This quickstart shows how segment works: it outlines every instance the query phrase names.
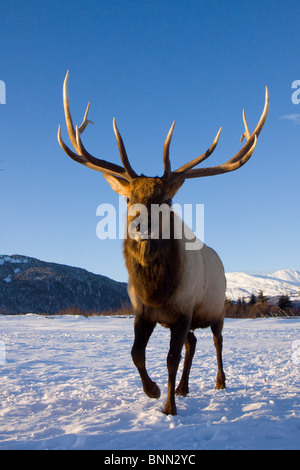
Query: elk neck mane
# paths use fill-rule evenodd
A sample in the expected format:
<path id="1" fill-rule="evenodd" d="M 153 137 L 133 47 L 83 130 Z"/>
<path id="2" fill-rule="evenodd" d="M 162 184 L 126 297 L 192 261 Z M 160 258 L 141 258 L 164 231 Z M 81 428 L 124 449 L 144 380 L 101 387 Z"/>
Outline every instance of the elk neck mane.
<path id="1" fill-rule="evenodd" d="M 135 290 L 136 294 L 144 305 L 155 307 L 159 307 L 165 305 L 172 297 L 180 282 L 183 270 L 183 261 L 180 246 L 180 240 L 172 239 L 168 240 L 147 240 L 140 242 L 125 238 L 123 247 L 124 257 L 130 280 Z"/>

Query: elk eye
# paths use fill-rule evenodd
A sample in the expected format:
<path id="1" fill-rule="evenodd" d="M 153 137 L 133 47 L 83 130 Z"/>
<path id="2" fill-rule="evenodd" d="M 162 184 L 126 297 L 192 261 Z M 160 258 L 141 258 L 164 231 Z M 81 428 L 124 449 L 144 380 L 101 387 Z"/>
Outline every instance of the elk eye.
<path id="1" fill-rule="evenodd" d="M 126 199 L 126 203 L 129 204 L 130 200 L 130 198 L 128 197 L 124 198 Z"/>
<path id="2" fill-rule="evenodd" d="M 172 200 L 173 199 L 169 198 L 167 200 L 166 199 L 164 203 L 171 207 L 172 205 Z"/>

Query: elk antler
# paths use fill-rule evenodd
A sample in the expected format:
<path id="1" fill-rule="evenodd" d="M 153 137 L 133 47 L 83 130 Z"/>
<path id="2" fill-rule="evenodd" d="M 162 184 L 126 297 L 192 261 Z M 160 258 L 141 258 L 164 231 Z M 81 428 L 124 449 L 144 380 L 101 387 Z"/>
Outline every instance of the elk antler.
<path id="1" fill-rule="evenodd" d="M 175 125 L 174 121 L 165 141 L 163 154 L 163 158 L 165 170 L 163 177 L 168 179 L 168 177 L 172 179 L 179 174 L 185 174 L 186 171 L 192 168 L 200 163 L 210 156 L 216 147 L 218 142 L 222 127 L 219 130 L 212 144 L 208 150 L 198 157 L 182 166 L 174 172 L 171 172 L 171 168 L 169 156 L 169 148 Z"/>
<path id="2" fill-rule="evenodd" d="M 192 168 L 209 157 L 216 148 L 222 128 L 220 128 L 210 148 L 206 152 L 182 166 L 173 172 L 171 172 L 168 149 L 166 153 L 167 165 L 164 158 L 165 168 L 165 172 L 164 176 L 171 179 L 184 178 L 182 179 L 210 176 L 233 171 L 244 165 L 250 158 L 256 147 L 258 137 L 266 121 L 269 109 L 269 96 L 268 89 L 266 86 L 265 97 L 265 105 L 260 119 L 255 129 L 252 134 L 250 134 L 245 115 L 245 110 L 243 110 L 243 119 L 245 130 L 241 137 L 241 142 L 245 136 L 247 141 L 240 151 L 225 163 L 221 165 L 213 167 L 194 169 Z M 171 138 L 173 132 L 174 122 L 166 140 L 166 143 L 172 129 Z M 170 143 L 168 141 L 168 148 Z"/>
<path id="3" fill-rule="evenodd" d="M 247 141 L 240 151 L 225 163 L 218 166 L 196 169 L 194 167 L 209 157 L 215 149 L 218 143 L 222 127 L 219 130 L 212 144 L 206 152 L 182 166 L 175 171 L 171 171 L 171 167 L 169 155 L 169 149 L 175 126 L 175 121 L 172 125 L 165 140 L 163 151 L 164 173 L 163 178 L 168 180 L 194 178 L 199 177 L 210 176 L 233 171 L 244 165 L 250 158 L 256 147 L 258 137 L 266 121 L 269 109 L 269 96 L 267 86 L 266 88 L 264 109 L 260 119 L 254 131 L 250 134 L 245 114 L 245 110 L 243 110 L 243 119 L 245 130 L 241 137 L 241 143 L 244 137 Z M 74 153 L 63 141 L 61 135 L 61 127 L 59 126 L 57 135 L 59 143 L 64 151 L 74 160 L 88 167 L 101 172 L 116 175 L 128 181 L 138 177 L 130 164 L 123 141 L 118 129 L 115 118 L 113 120 L 113 126 L 119 149 L 121 159 L 123 166 L 112 163 L 96 158 L 90 154 L 83 145 L 80 137 L 89 123 L 94 124 L 87 119 L 90 105 L 90 102 L 88 103 L 82 124 L 74 129 L 69 105 L 68 90 L 68 86 L 69 70 L 65 78 L 63 86 L 63 100 L 66 123 L 69 137 L 75 151 Z"/>
<path id="4" fill-rule="evenodd" d="M 169 156 L 169 149 L 174 130 L 175 125 L 175 121 L 174 121 L 169 131 L 165 141 L 164 143 L 163 154 L 163 159 L 165 171 L 163 176 L 164 178 L 168 178 L 171 173 L 171 166 Z"/>
<path id="5" fill-rule="evenodd" d="M 129 181 L 138 176 L 134 171 L 130 165 L 122 138 L 118 130 L 115 119 L 113 121 L 113 126 L 119 149 L 123 167 L 94 157 L 86 150 L 81 141 L 80 136 L 86 128 L 89 123 L 94 124 L 87 119 L 90 103 L 88 103 L 82 124 L 74 129 L 69 105 L 68 90 L 68 85 L 69 71 L 67 71 L 63 86 L 63 100 L 66 123 L 69 137 L 76 153 L 73 152 L 63 141 L 61 135 L 61 127 L 58 128 L 58 141 L 63 150 L 74 160 L 88 167 L 101 172 L 113 174 L 121 177 Z"/>

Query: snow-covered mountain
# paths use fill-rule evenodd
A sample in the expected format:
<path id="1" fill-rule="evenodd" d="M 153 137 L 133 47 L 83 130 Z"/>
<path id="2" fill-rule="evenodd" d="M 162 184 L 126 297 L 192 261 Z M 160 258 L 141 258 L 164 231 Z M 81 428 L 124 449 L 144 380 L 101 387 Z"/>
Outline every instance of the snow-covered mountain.
<path id="1" fill-rule="evenodd" d="M 226 273 L 227 285 L 227 289 L 226 294 L 229 299 L 236 300 L 239 298 L 244 297 L 246 301 L 253 292 L 256 296 L 259 291 L 263 291 L 264 295 L 271 297 L 277 297 L 281 295 L 289 295 L 292 300 L 300 301 L 300 271 L 294 269 L 278 270 L 272 274 L 264 275 L 252 274 L 248 274 L 241 272 L 236 272 Z"/>

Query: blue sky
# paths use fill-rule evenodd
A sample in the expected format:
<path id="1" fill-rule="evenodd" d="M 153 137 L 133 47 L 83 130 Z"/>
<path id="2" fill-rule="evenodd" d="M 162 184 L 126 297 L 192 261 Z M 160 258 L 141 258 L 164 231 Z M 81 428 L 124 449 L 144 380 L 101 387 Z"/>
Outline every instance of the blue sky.
<path id="1" fill-rule="evenodd" d="M 177 122 L 170 150 L 172 167 L 177 167 L 201 154 L 210 145 L 221 124 L 223 128 L 218 147 L 204 166 L 222 164 L 238 151 L 243 130 L 242 110 L 245 106 L 250 131 L 254 128 L 263 109 L 265 85 L 269 88 L 271 105 L 268 120 L 258 140 L 257 149 L 248 164 L 234 173 L 186 181 L 176 197 L 178 203 L 205 204 L 205 242 L 216 250 L 222 258 L 226 271 L 269 272 L 285 268 L 300 268 L 299 242 L 300 106 L 292 103 L 292 82 L 300 80 L 299 41 L 300 1 L 195 1 L 163 0 L 61 1 L 3 1 L 1 5 L 0 28 L 0 79 L 6 84 L 6 104 L 0 104 L 0 202 L 0 254 L 22 254 L 46 260 L 76 266 L 120 280 L 127 280 L 120 240 L 99 240 L 96 235 L 97 218 L 96 209 L 100 203 L 118 204 L 118 198 L 100 174 L 72 161 L 59 147 L 56 136 L 58 124 L 62 124 L 62 135 L 68 143 L 62 107 L 62 86 L 66 71 L 70 69 L 69 90 L 73 120 L 80 125 L 87 102 L 91 100 L 90 118 L 96 125 L 88 127 L 82 138 L 87 149 L 96 156 L 119 164 L 119 155 L 111 121 L 115 115 L 135 172 L 151 175 L 163 174 L 162 149 L 164 140 L 173 120 Z"/>

